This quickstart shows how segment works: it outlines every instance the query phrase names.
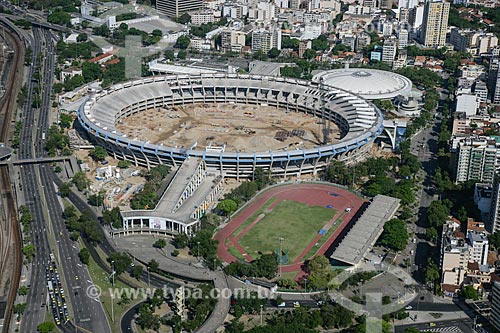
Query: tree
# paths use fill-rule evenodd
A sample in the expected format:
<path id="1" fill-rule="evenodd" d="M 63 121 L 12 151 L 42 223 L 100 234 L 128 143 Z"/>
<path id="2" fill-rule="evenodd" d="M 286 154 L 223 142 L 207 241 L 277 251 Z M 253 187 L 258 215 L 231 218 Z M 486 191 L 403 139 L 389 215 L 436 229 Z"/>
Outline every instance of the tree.
<path id="1" fill-rule="evenodd" d="M 183 50 L 187 49 L 189 47 L 191 40 L 190 42 L 190 38 L 184 35 L 178 38 L 176 42 L 175 47 L 180 49 Z"/>
<path id="2" fill-rule="evenodd" d="M 217 207 L 218 209 L 224 212 L 225 215 L 228 216 L 233 212 L 237 210 L 238 206 L 237 204 L 234 200 L 230 199 L 226 199 L 222 201 L 217 205 Z"/>
<path id="3" fill-rule="evenodd" d="M 268 56 L 271 58 L 277 58 L 280 54 L 280 50 L 278 50 L 278 49 L 274 47 L 272 48 L 268 51 Z"/>
<path id="4" fill-rule="evenodd" d="M 115 228 L 122 228 L 123 226 L 123 219 L 120 213 L 120 209 L 117 207 L 115 207 L 110 210 L 104 210 L 103 213 L 103 220 L 105 224 L 111 225 Z"/>
<path id="5" fill-rule="evenodd" d="M 126 293 L 122 293 L 121 298 L 120 296 L 120 301 L 117 303 L 120 305 L 125 305 L 129 304 L 131 300 L 130 299 L 127 295 Z"/>
<path id="6" fill-rule="evenodd" d="M 55 330 L 55 326 L 54 323 L 50 322 L 43 322 L 37 326 L 37 330 L 41 333 L 49 333 L 54 331 Z"/>
<path id="7" fill-rule="evenodd" d="M 124 253 L 114 252 L 116 253 L 111 253 L 107 259 L 108 262 L 113 265 L 115 271 L 117 275 L 119 275 L 127 270 L 130 266 L 132 262 L 131 258 L 125 253 Z"/>
<path id="8" fill-rule="evenodd" d="M 186 59 L 187 55 L 187 54 L 186 50 L 180 50 L 177 55 L 178 59 L 182 60 Z"/>
<path id="9" fill-rule="evenodd" d="M 153 242 L 153 247 L 160 249 L 162 249 L 166 246 L 166 242 L 165 239 L 161 238 L 159 239 L 154 243 Z"/>
<path id="10" fill-rule="evenodd" d="M 441 201 L 432 201 L 428 209 L 428 220 L 430 225 L 435 227 L 439 227 L 443 225 L 448 217 L 450 212 L 449 208 L 446 204 Z"/>
<path id="11" fill-rule="evenodd" d="M 64 11 L 60 10 L 57 10 L 53 12 L 47 17 L 47 21 L 50 23 L 61 25 L 70 25 L 71 18 L 70 14 L 69 14 Z"/>
<path id="12" fill-rule="evenodd" d="M 398 219 L 394 219 L 387 221 L 384 225 L 384 231 L 380 239 L 380 243 L 387 247 L 397 251 L 401 251 L 406 247 L 408 239 L 408 235 L 406 227 L 406 223 Z"/>
<path id="13" fill-rule="evenodd" d="M 468 214 L 466 208 L 464 206 L 460 206 L 457 213 L 457 219 L 464 223 L 467 222 Z"/>
<path id="14" fill-rule="evenodd" d="M 316 51 L 315 51 L 311 49 L 306 49 L 303 54 L 303 58 L 307 60 L 310 60 L 315 58 L 316 56 Z"/>
<path id="15" fill-rule="evenodd" d="M 333 161 L 328 165 L 327 171 L 326 169 L 324 176 L 325 180 L 333 183 L 337 183 L 342 185 L 346 185 L 351 183 L 353 179 L 351 175 L 344 162 L 335 160 L 331 160 Z"/>
<path id="16" fill-rule="evenodd" d="M 329 47 L 328 40 L 327 42 L 327 37 L 324 35 L 320 35 L 319 37 L 313 40 L 312 41 L 312 48 L 314 51 L 325 50 Z"/>
<path id="17" fill-rule="evenodd" d="M 90 205 L 99 207 L 99 206 L 103 205 L 105 196 L 105 192 L 103 191 L 99 191 L 101 192 L 95 193 L 93 194 L 88 197 L 88 202 Z"/>
<path id="18" fill-rule="evenodd" d="M 93 160 L 98 161 L 103 161 L 108 155 L 107 151 L 102 147 L 100 146 L 96 146 L 95 148 L 91 150 L 89 154 Z"/>
<path id="19" fill-rule="evenodd" d="M 86 176 L 84 172 L 80 171 L 76 173 L 75 173 L 72 179 L 72 183 L 76 186 L 79 191 L 83 191 L 83 190 L 87 189 L 91 182 Z"/>
<path id="20" fill-rule="evenodd" d="M 159 273 L 159 263 L 155 260 L 153 259 L 152 258 L 148 264 L 149 271 L 157 273 L 158 271 Z"/>
<path id="21" fill-rule="evenodd" d="M 177 249 L 181 249 L 186 247 L 187 245 L 188 247 L 189 238 L 186 234 L 182 233 L 181 233 L 174 236 L 174 245 Z"/>
<path id="22" fill-rule="evenodd" d="M 158 331 L 160 327 L 160 319 L 158 315 L 153 314 L 153 312 L 149 304 L 141 304 L 139 310 L 139 315 L 137 319 L 137 323 L 138 322 L 140 327 L 144 330 L 145 329 L 156 331 Z"/>
<path id="23" fill-rule="evenodd" d="M 475 300 L 473 301 L 479 300 L 479 295 L 476 289 L 471 285 L 468 285 L 464 287 L 461 292 L 461 296 L 465 299 L 470 299 Z"/>
<path id="24" fill-rule="evenodd" d="M 137 279 L 139 279 L 141 276 L 143 271 L 143 267 L 137 265 L 136 267 L 135 265 L 131 272 L 131 276 Z"/>
<path id="25" fill-rule="evenodd" d="M 20 286 L 18 290 L 18 295 L 22 296 L 26 296 L 29 290 L 27 286 Z"/>
<path id="26" fill-rule="evenodd" d="M 432 227 L 431 227 L 426 230 L 426 236 L 430 242 L 434 243 L 436 242 L 438 238 L 438 234 L 436 228 Z"/>
<path id="27" fill-rule="evenodd" d="M 63 113 L 61 113 L 59 119 L 59 126 L 62 128 L 70 128 L 73 122 L 73 117 L 70 115 Z"/>
<path id="28" fill-rule="evenodd" d="M 68 197 L 71 192 L 71 190 L 72 184 L 69 182 L 61 184 L 58 188 L 59 192 L 59 193 L 62 198 Z"/>
<path id="29" fill-rule="evenodd" d="M 174 61 L 175 59 L 175 55 L 173 51 L 171 50 L 165 50 L 164 55 L 166 59 L 170 61 Z"/>
<path id="30" fill-rule="evenodd" d="M 191 16 L 187 13 L 183 13 L 181 16 L 177 17 L 177 22 L 181 24 L 186 24 L 190 22 L 191 22 Z"/>
<path id="31" fill-rule="evenodd" d="M 25 255 L 28 261 L 32 261 L 31 260 L 35 255 L 35 249 L 34 245 L 30 243 L 30 244 L 24 246 L 22 249 L 23 254 Z"/>
<path id="32" fill-rule="evenodd" d="M 102 78 L 102 72 L 101 67 L 98 63 L 85 62 L 82 66 L 82 74 L 85 81 L 86 82 L 91 82 Z"/>
<path id="33" fill-rule="evenodd" d="M 85 33 L 80 33 L 77 37 L 77 42 L 86 42 L 88 38 L 88 35 Z"/>
<path id="34" fill-rule="evenodd" d="M 499 231 L 495 231 L 494 233 L 489 235 L 488 238 L 489 242 L 495 249 L 499 250 L 500 248 L 500 233 Z"/>
<path id="35" fill-rule="evenodd" d="M 327 288 L 329 284 L 333 277 L 333 272 L 329 261 L 326 257 L 322 255 L 318 255 L 313 258 L 306 263 L 308 272 L 309 270 L 308 284 L 311 289 L 323 289 Z"/>
<path id="36" fill-rule="evenodd" d="M 433 283 L 437 280 L 439 279 L 440 275 L 439 269 L 434 261 L 430 258 L 429 257 L 425 271 L 425 279 L 426 283 Z"/>
<path id="37" fill-rule="evenodd" d="M 117 167 L 121 169 L 125 169 L 131 166 L 131 162 L 127 160 L 120 160 L 119 162 L 118 160 Z"/>
<path id="38" fill-rule="evenodd" d="M 19 303 L 14 306 L 14 313 L 19 314 L 17 315 L 22 315 L 25 311 L 27 307 L 27 304 L 25 303 Z"/>
<path id="39" fill-rule="evenodd" d="M 87 265 L 89 264 L 90 254 L 87 248 L 82 248 L 79 253 L 79 257 L 80 259 L 83 264 Z"/>

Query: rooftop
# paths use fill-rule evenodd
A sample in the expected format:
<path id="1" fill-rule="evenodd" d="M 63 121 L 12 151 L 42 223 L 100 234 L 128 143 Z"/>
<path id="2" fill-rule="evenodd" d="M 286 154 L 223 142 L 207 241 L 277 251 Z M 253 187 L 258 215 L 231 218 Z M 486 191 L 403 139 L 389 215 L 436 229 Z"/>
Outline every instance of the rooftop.
<path id="1" fill-rule="evenodd" d="M 352 265 L 357 265 L 368 253 L 382 233 L 385 222 L 391 219 L 398 208 L 400 203 L 400 199 L 395 198 L 383 195 L 376 195 L 371 203 L 334 251 L 330 258 L 339 261 Z"/>
<path id="2" fill-rule="evenodd" d="M 184 191 L 190 182 L 201 162 L 199 159 L 189 158 L 175 171 L 170 173 L 166 181 L 168 184 L 157 205 L 154 210 L 138 210 L 122 211 L 122 217 L 161 217 L 188 224 L 196 221 L 190 217 L 196 208 L 202 203 L 213 188 L 216 183 L 220 180 L 220 176 L 213 173 L 208 172 L 201 183 L 191 195 L 187 197 Z M 183 201 L 179 201 L 184 194 Z"/>
<path id="3" fill-rule="evenodd" d="M 386 71 L 362 68 L 345 68 L 321 72 L 313 77 L 313 81 L 320 82 L 321 78 L 325 84 L 338 88 L 341 88 L 370 100 L 385 99 L 390 99 L 402 94 L 410 92 L 412 88 L 412 82 L 407 78 L 401 75 L 392 72 Z"/>

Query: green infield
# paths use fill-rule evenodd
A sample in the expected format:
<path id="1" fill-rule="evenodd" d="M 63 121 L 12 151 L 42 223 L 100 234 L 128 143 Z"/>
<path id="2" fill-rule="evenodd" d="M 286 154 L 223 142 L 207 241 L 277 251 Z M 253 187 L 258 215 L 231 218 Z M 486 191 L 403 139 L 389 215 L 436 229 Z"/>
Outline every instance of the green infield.
<path id="1" fill-rule="evenodd" d="M 257 258 L 260 253 L 266 253 L 273 252 L 279 248 L 279 238 L 284 237 L 283 250 L 288 252 L 289 259 L 288 263 L 291 264 L 314 239 L 318 234 L 319 230 L 329 222 L 334 217 L 337 212 L 336 210 L 327 208 L 320 206 L 310 206 L 304 203 L 293 201 L 283 200 L 273 208 L 271 212 L 266 212 L 264 218 L 239 239 L 238 243 L 243 247 L 252 258 Z"/>

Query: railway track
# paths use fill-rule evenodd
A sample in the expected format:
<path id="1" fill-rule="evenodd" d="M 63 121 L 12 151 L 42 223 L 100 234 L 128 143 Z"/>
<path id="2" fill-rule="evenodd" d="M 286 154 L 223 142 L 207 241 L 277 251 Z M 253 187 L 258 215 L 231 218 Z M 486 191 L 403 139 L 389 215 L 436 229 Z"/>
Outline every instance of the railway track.
<path id="1" fill-rule="evenodd" d="M 3 331 L 8 332 L 11 320 L 13 307 L 19 285 L 22 261 L 21 252 L 21 236 L 17 216 L 15 198 L 11 185 L 8 166 L 0 166 L 0 190 L 5 203 L 6 217 L 4 231 L 1 241 L 5 245 L 0 254 L 0 276 L 10 276 L 10 286 L 7 301 L 7 305 L 5 314 Z M 22 73 L 22 69 L 24 57 L 24 48 L 22 43 L 18 36 L 14 33 L 10 32 L 10 27 L 2 22 L 0 22 L 5 30 L 5 37 L 7 42 L 13 49 L 14 53 L 5 84 L 5 94 L 0 100 L 0 114 L 3 119 L 0 129 L 0 142 L 6 142 L 9 136 L 10 123 L 12 118 L 12 113 L 15 107 L 17 95 L 20 80 L 16 79 Z"/>

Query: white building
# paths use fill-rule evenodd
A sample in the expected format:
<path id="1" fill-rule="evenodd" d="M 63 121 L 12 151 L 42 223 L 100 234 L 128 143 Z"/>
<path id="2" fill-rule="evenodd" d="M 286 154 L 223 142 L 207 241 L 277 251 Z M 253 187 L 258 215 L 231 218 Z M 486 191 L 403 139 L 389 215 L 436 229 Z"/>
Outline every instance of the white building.
<path id="1" fill-rule="evenodd" d="M 404 29 L 400 29 L 398 35 L 398 49 L 404 49 L 408 46 L 408 42 L 409 36 L 408 30 Z"/>
<path id="2" fill-rule="evenodd" d="M 191 16 L 191 23 L 194 25 L 199 25 L 203 24 L 212 23 L 215 21 L 214 13 L 211 11 L 202 11 L 200 12 L 192 13 Z"/>
<path id="3" fill-rule="evenodd" d="M 245 42 L 246 34 L 242 31 L 237 31 L 226 29 L 220 33 L 221 39 L 221 52 L 241 52 L 242 47 L 245 46 Z"/>
<path id="4" fill-rule="evenodd" d="M 271 48 L 276 48 L 281 51 L 281 30 L 276 28 L 277 27 L 273 27 L 269 29 L 260 29 L 252 31 L 252 51 L 255 52 L 260 51 L 267 54 Z"/>
<path id="5" fill-rule="evenodd" d="M 480 99 L 474 94 L 461 94 L 456 97 L 456 112 L 465 112 L 467 116 L 475 115 L 477 112 L 479 108 L 480 104 Z"/>
<path id="6" fill-rule="evenodd" d="M 397 41 L 393 38 L 389 39 L 386 39 L 383 46 L 382 57 L 382 62 L 384 62 L 392 65 L 393 62 L 395 58 L 397 50 Z"/>
<path id="7" fill-rule="evenodd" d="M 469 230 L 467 234 L 468 240 L 471 247 L 471 253 L 469 261 L 473 262 L 477 262 L 481 265 L 486 265 L 487 261 L 488 254 L 489 244 L 487 236 L 484 232 L 480 232 L 474 231 Z"/>
<path id="8" fill-rule="evenodd" d="M 455 172 L 455 183 L 465 182 L 469 180 L 474 180 L 479 182 L 492 184 L 494 179 L 495 173 L 500 165 L 499 160 L 500 154 L 499 145 L 496 140 L 488 137 L 477 137 L 456 138 L 453 143 L 452 150 L 454 150 L 456 163 Z"/>

